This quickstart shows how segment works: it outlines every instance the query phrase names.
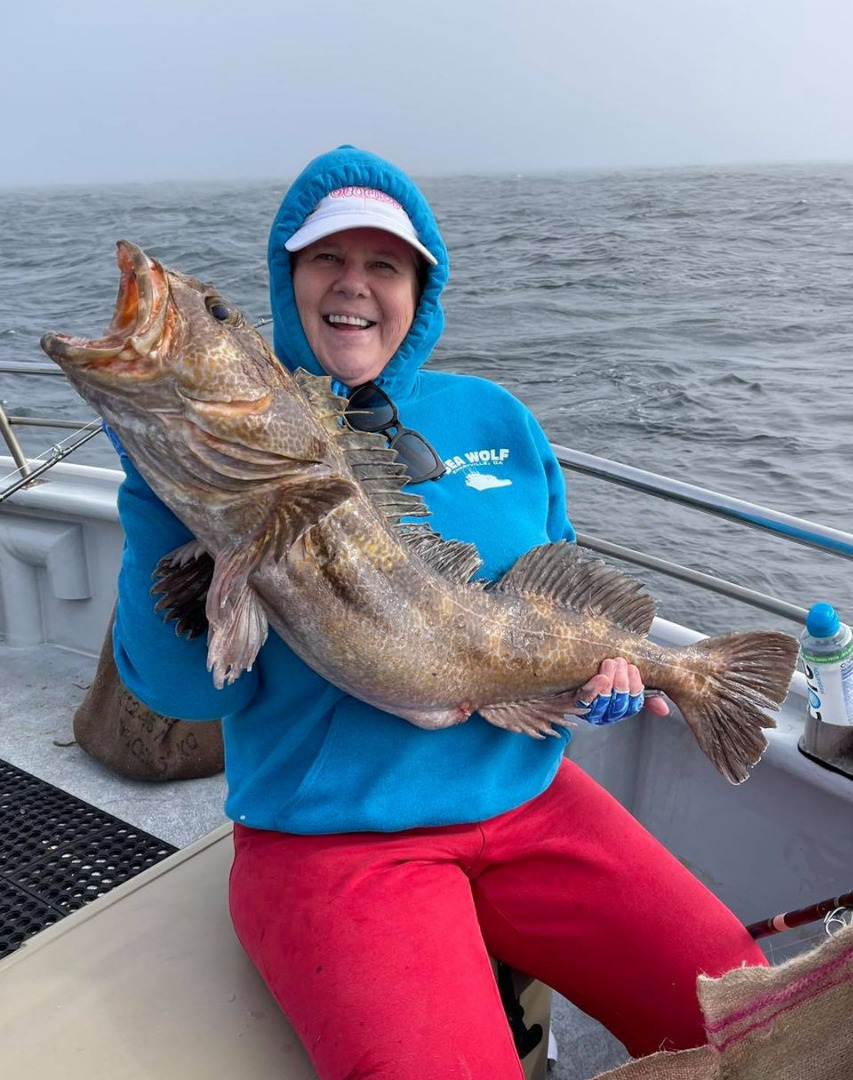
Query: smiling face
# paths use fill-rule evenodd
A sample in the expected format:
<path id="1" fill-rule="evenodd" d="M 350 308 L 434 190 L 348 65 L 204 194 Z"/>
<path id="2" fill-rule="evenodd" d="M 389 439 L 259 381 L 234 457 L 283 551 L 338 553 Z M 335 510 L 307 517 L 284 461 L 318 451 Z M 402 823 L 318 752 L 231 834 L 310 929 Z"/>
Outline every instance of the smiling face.
<path id="1" fill-rule="evenodd" d="M 292 273 L 295 297 L 301 323 L 311 349 L 325 371 L 348 386 L 353 387 L 376 378 L 396 352 L 411 327 L 418 301 L 418 255 L 409 244 L 392 234 L 372 228 L 356 228 L 337 233 L 315 242 L 295 255 Z"/>

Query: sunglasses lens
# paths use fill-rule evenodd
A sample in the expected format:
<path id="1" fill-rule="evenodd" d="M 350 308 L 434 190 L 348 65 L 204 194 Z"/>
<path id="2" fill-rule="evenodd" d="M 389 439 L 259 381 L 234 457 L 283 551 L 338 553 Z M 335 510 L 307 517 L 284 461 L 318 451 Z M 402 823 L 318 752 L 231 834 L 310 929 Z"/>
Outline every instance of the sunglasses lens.
<path id="1" fill-rule="evenodd" d="M 396 451 L 401 462 L 406 466 L 412 481 L 419 482 L 430 479 L 437 479 L 446 471 L 443 463 L 436 452 L 422 436 L 415 432 L 405 430 L 391 440 L 391 447 Z"/>
<path id="2" fill-rule="evenodd" d="M 375 432 L 391 426 L 397 422 L 396 408 L 391 400 L 378 388 L 370 384 L 366 384 L 354 392 L 349 399 L 346 416 L 348 424 L 354 429 L 369 432 Z"/>
<path id="3" fill-rule="evenodd" d="M 350 428 L 360 431 L 385 434 L 390 446 L 396 451 L 399 459 L 409 472 L 410 482 L 417 483 L 442 477 L 446 470 L 444 464 L 432 446 L 418 433 L 401 425 L 395 405 L 382 389 L 371 383 L 366 383 L 354 391 L 349 398 L 345 414 L 346 421 Z"/>

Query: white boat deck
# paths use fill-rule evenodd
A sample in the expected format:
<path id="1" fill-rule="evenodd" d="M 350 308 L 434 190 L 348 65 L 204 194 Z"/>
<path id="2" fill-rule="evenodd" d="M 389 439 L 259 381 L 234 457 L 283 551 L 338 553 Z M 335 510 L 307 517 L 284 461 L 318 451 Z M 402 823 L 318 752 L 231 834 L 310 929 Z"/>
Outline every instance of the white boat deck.
<path id="1" fill-rule="evenodd" d="M 125 780 L 99 764 L 73 742 L 72 718 L 94 676 L 95 659 L 45 645 L 16 649 L 0 646 L 0 684 L 3 690 L 0 702 L 0 758 L 165 841 L 181 849 L 224 822 L 225 781 L 223 775 L 203 779 L 160 783 Z"/>

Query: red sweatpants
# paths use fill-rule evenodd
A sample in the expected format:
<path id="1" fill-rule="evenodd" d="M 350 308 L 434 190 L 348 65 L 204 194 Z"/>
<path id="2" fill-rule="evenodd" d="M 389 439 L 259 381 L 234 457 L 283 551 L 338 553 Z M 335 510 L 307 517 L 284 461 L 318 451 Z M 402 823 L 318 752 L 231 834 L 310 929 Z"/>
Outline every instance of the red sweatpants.
<path id="1" fill-rule="evenodd" d="M 239 939 L 303 1041 L 321 1080 L 455 1080 L 519 1080 L 523 1075 L 488 960 L 488 953 L 539 979 L 601 1021 L 636 1056 L 705 1042 L 695 987 L 698 972 L 716 976 L 741 964 L 765 964 L 764 956 L 735 917 L 608 794 L 578 768 L 566 760 L 548 791 L 524 806 L 483 823 L 394 833 L 302 836 L 235 827 L 235 859 L 231 876 L 231 913 Z"/>

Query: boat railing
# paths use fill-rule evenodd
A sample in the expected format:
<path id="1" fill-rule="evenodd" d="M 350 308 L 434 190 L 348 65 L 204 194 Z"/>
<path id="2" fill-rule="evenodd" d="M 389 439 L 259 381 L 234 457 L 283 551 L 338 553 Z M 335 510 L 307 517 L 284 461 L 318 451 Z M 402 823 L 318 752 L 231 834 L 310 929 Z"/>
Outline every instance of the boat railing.
<path id="1" fill-rule="evenodd" d="M 699 486 L 579 451 L 552 444 L 558 460 L 563 468 L 635 490 L 651 496 L 690 507 L 757 530 L 768 532 L 784 540 L 813 548 L 842 558 L 853 559 L 853 534 L 818 524 Z M 578 544 L 604 555 L 638 565 L 743 602 L 793 621 L 804 623 L 808 609 L 777 598 L 651 555 L 586 534 L 578 534 Z"/>
<path id="2" fill-rule="evenodd" d="M 22 488 L 33 482 L 55 465 L 98 434 L 102 430 L 101 420 L 81 421 L 27 416 L 9 415 L 0 403 L 0 433 L 15 464 L 15 471 L 7 477 L 0 477 L 0 503 Z M 72 430 L 73 435 L 55 444 L 35 459 L 27 458 L 14 430 L 14 426 L 25 426 Z M 26 375 L 64 377 L 64 372 L 54 364 L 1 362 L 0 373 Z"/>
<path id="3" fill-rule="evenodd" d="M 682 481 L 555 444 L 551 444 L 563 469 L 584 474 L 670 502 L 675 502 L 759 530 L 769 532 L 784 540 L 804 545 L 841 558 L 853 559 L 853 535 Z M 3 489 L 2 482 L 11 478 L 0 478 L 0 502 L 27 485 L 101 431 L 100 419 L 89 422 L 7 415 L 0 405 L 0 430 L 16 466 L 9 485 Z M 664 559 L 587 534 L 579 534 L 578 541 L 581 546 L 601 554 L 660 572 L 665 575 L 734 599 L 798 623 L 806 621 L 807 609 L 779 598 L 744 587 L 713 574 L 703 573 Z M 75 434 L 34 461 L 27 459 L 14 433 L 13 424 L 73 429 Z M 52 364 L 1 362 L 0 373 L 63 377 L 61 370 Z"/>

